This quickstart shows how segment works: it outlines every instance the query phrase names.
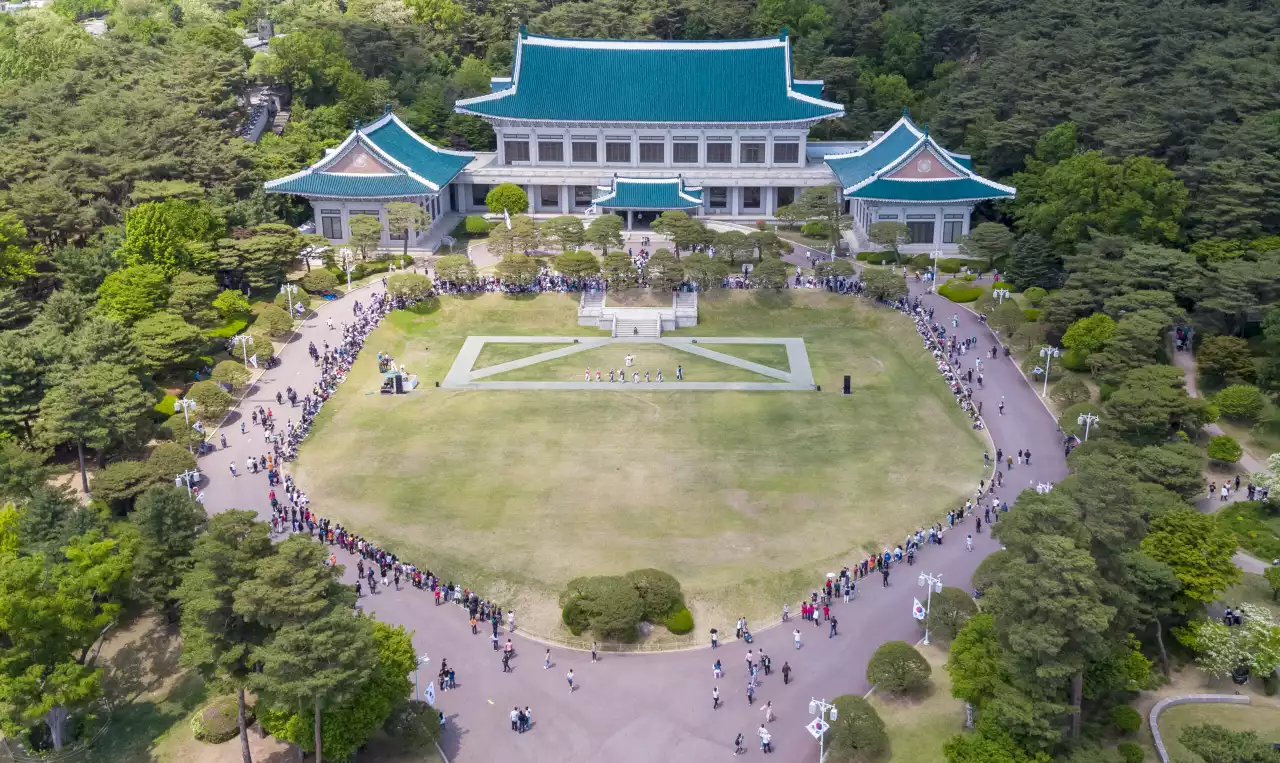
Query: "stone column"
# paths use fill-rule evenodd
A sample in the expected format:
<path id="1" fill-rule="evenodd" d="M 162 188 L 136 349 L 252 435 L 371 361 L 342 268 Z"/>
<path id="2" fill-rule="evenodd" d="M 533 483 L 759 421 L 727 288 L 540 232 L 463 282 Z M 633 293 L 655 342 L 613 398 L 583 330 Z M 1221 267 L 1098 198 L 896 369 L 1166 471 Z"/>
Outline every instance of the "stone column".
<path id="1" fill-rule="evenodd" d="M 528 214 L 533 215 L 537 210 L 537 197 L 534 191 L 535 186 L 531 184 L 524 186 L 528 200 Z"/>
<path id="2" fill-rule="evenodd" d="M 741 214 L 741 208 L 742 188 L 737 186 L 731 186 L 728 188 L 730 196 L 730 208 L 732 216 L 737 217 Z M 735 147 L 736 149 L 737 139 L 735 135 Z"/>
<path id="3" fill-rule="evenodd" d="M 570 211 L 570 186 L 564 185 L 559 186 L 560 210 L 562 215 L 567 215 Z"/>
<path id="4" fill-rule="evenodd" d="M 626 230 L 631 231 L 633 227 L 633 214 L 632 210 L 626 210 Z"/>

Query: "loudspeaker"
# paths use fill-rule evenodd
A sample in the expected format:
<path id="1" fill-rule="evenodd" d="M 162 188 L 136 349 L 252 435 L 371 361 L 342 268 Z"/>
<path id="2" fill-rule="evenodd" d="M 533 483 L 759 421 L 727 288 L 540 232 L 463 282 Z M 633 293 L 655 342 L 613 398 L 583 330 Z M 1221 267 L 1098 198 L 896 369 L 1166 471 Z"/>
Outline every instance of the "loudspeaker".
<path id="1" fill-rule="evenodd" d="M 821 385 L 815 385 L 815 391 L 821 392 Z"/>
<path id="2" fill-rule="evenodd" d="M 434 384 L 435 387 L 438 388 L 440 387 L 440 383 L 437 379 Z"/>
<path id="3" fill-rule="evenodd" d="M 843 394 L 847 395 L 851 394 L 851 375 L 845 375 L 843 382 Z"/>
<path id="4" fill-rule="evenodd" d="M 399 374 L 394 375 L 395 389 L 395 394 L 404 394 L 403 381 L 403 377 Z"/>

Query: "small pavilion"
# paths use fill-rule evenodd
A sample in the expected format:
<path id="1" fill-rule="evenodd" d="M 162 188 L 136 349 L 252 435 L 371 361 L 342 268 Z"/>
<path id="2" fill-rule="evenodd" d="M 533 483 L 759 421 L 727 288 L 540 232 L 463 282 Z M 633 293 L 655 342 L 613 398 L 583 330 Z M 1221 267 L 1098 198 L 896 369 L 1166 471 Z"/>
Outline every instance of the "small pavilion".
<path id="1" fill-rule="evenodd" d="M 649 224 L 663 211 L 678 210 L 696 214 L 703 204 L 702 188 L 687 186 L 681 176 L 652 178 L 622 177 L 615 175 L 610 185 L 596 186 L 602 194 L 592 199 L 592 207 L 625 216 L 627 230 L 632 230 L 635 223 Z"/>

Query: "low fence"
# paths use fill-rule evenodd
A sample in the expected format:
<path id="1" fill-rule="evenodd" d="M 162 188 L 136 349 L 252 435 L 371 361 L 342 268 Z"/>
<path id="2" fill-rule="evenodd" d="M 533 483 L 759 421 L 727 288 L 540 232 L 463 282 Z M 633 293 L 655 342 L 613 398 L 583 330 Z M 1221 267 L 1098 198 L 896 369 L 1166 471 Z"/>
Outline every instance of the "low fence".
<path id="1" fill-rule="evenodd" d="M 1250 696 L 1242 695 L 1198 694 L 1164 699 L 1156 704 L 1149 713 L 1149 724 L 1157 753 L 1161 763 L 1169 763 L 1170 759 L 1168 754 L 1158 726 L 1159 715 L 1166 709 L 1177 705 L 1195 703 L 1251 704 Z"/>

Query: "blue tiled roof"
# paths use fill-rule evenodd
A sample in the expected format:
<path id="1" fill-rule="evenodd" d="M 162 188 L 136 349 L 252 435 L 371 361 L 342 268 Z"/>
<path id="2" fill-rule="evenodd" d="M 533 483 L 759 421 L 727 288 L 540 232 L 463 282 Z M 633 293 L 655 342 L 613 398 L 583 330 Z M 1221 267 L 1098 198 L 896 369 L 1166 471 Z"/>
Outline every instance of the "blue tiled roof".
<path id="1" fill-rule="evenodd" d="M 593 205 L 613 209 L 685 209 L 699 207 L 702 202 L 702 192 L 700 188 L 685 188 L 682 178 L 640 179 L 619 177 L 614 179 L 612 187 L 608 192 L 594 199 Z"/>
<path id="2" fill-rule="evenodd" d="M 910 202 L 946 202 L 1009 198 L 1015 195 L 1012 191 L 970 177 L 960 177 L 940 180 L 909 180 L 877 179 L 848 194 L 849 198 Z"/>
<path id="3" fill-rule="evenodd" d="M 858 184 L 896 160 L 918 143 L 921 134 L 911 121 L 904 117 L 876 142 L 853 154 L 827 158 L 826 163 L 838 177 L 843 188 L 849 188 Z"/>
<path id="4" fill-rule="evenodd" d="M 789 90 L 789 42 L 786 37 L 735 41 L 631 41 L 573 40 L 522 34 L 518 38 L 512 86 L 486 96 L 457 101 L 457 111 L 489 117 L 566 121 L 683 123 L 770 122 L 815 120 L 842 115 L 843 107 L 812 94 L 817 84 Z"/>
<path id="5" fill-rule="evenodd" d="M 821 99 L 824 87 L 823 81 L 793 81 L 792 89 L 797 92 L 811 97 Z"/>
<path id="6" fill-rule="evenodd" d="M 365 128 L 358 128 L 332 153 L 306 169 L 283 178 L 267 182 L 264 187 L 268 192 L 294 194 L 303 196 L 364 199 L 429 196 L 444 188 L 473 158 L 474 154 L 444 150 L 430 145 L 416 135 L 388 111 L 384 116 Z M 383 170 L 373 175 L 351 172 L 339 173 L 326 171 L 355 147 L 362 147 L 374 157 Z"/>

